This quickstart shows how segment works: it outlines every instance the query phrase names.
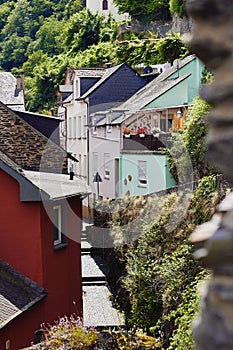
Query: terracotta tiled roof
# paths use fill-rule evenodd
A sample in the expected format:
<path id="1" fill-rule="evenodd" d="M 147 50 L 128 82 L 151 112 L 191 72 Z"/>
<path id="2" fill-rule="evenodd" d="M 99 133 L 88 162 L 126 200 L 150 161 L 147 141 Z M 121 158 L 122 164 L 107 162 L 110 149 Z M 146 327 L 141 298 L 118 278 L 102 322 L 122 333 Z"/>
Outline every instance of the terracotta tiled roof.
<path id="1" fill-rule="evenodd" d="M 0 320 L 0 329 L 4 327 L 7 323 L 28 309 L 47 295 L 47 293 L 38 285 L 15 270 L 9 265 L 0 259 Z"/>
<path id="2" fill-rule="evenodd" d="M 67 172 L 67 153 L 61 148 L 51 141 L 49 140 L 17 115 L 10 109 L 6 107 L 3 103 L 0 103 L 0 154 L 4 154 L 20 167 L 22 168 L 34 170 L 43 170 L 57 172 Z"/>

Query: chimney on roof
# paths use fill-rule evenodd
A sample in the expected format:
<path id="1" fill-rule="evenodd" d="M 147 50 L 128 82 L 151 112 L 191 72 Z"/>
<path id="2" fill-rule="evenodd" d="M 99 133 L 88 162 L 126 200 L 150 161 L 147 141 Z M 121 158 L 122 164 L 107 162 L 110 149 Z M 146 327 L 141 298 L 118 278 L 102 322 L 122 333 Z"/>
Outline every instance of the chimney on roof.
<path id="1" fill-rule="evenodd" d="M 15 96 L 16 98 L 19 94 L 19 92 L 24 90 L 24 74 L 22 71 L 16 78 Z"/>
<path id="2" fill-rule="evenodd" d="M 112 63 L 110 62 L 108 62 L 104 64 L 104 68 L 111 68 L 112 67 Z"/>

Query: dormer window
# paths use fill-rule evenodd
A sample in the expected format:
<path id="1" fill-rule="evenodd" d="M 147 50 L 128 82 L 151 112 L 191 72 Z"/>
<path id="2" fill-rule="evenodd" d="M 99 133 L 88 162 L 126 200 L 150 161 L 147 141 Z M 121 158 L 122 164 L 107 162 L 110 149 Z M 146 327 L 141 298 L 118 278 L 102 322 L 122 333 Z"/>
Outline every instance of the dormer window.
<path id="1" fill-rule="evenodd" d="M 53 226 L 54 242 L 54 246 L 55 246 L 62 243 L 62 232 L 61 215 L 61 206 L 59 205 L 53 207 Z"/>
<path id="2" fill-rule="evenodd" d="M 102 3 L 102 9 L 104 10 L 108 10 L 108 0 L 103 0 Z"/>

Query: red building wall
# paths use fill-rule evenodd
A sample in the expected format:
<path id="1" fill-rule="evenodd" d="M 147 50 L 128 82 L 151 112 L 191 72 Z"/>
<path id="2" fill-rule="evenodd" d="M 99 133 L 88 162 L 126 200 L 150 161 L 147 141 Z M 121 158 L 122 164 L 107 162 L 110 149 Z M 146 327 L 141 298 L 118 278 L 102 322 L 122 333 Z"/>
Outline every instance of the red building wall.
<path id="1" fill-rule="evenodd" d="M 11 345 L 10 350 L 16 350 L 30 345 L 34 337 L 34 331 L 39 328 L 41 323 L 51 323 L 59 318 L 59 316 L 68 315 L 74 313 L 82 315 L 82 295 L 81 262 L 80 230 L 81 226 L 81 202 L 80 197 L 75 197 L 57 202 L 53 202 L 47 203 L 45 207 L 42 202 L 32 203 L 21 203 L 19 197 L 19 184 L 6 173 L 0 170 L 0 196 L 1 206 L 0 257 L 20 272 L 39 284 L 48 293 L 47 297 L 27 311 L 12 321 L 2 329 L 0 331 L 0 350 L 5 349 L 6 340 L 10 340 Z M 61 249 L 55 250 L 53 243 L 53 225 L 48 215 L 53 206 L 61 203 L 64 213 L 63 218 L 65 221 L 66 245 Z"/>
<path id="2" fill-rule="evenodd" d="M 48 206 L 41 208 L 42 245 L 43 275 L 43 286 L 46 291 L 50 291 L 46 302 L 50 301 L 50 311 L 48 312 L 58 315 L 77 313 L 81 316 L 82 312 L 82 291 L 81 268 L 81 248 L 80 244 L 81 214 L 81 201 L 78 197 L 67 200 L 59 201 L 55 201 L 50 204 L 50 208 L 60 204 L 65 215 L 65 239 L 67 246 L 61 249 L 55 250 L 53 244 L 53 226 L 47 214 L 49 210 Z M 51 318 L 50 314 L 46 314 L 46 318 Z"/>
<path id="3" fill-rule="evenodd" d="M 24 203 L 20 202 L 20 190 L 18 182 L 9 175 L 0 169 L 0 214 L 1 220 L 0 237 L 1 241 L 0 248 L 0 258 L 13 266 L 16 270 L 39 284 L 43 282 L 42 275 L 42 257 L 41 248 L 40 225 L 40 203 Z"/>

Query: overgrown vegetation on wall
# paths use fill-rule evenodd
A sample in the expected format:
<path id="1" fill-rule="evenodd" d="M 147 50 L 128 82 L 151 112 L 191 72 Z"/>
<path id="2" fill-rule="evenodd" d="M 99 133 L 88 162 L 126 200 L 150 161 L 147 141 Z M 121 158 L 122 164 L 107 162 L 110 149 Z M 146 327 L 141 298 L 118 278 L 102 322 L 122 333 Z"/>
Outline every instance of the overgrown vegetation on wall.
<path id="1" fill-rule="evenodd" d="M 114 203 L 109 200 L 100 202 L 96 209 L 102 212 L 111 212 L 113 216 L 108 216 L 112 229 L 111 233 L 115 243 L 115 252 L 119 260 L 123 275 L 120 279 L 120 285 L 124 292 L 118 299 L 125 309 L 128 326 L 138 328 L 152 335 L 161 341 L 162 347 L 171 350 L 194 349 L 191 323 L 198 310 L 198 284 L 209 277 L 209 272 L 199 266 L 193 257 L 193 247 L 189 240 L 190 235 L 198 225 L 209 220 L 213 214 L 217 205 L 225 192 L 220 175 L 215 174 L 204 158 L 206 154 L 205 139 L 207 128 L 205 116 L 209 109 L 209 105 L 198 97 L 194 101 L 193 106 L 187 118 L 186 125 L 184 132 L 174 139 L 173 147 L 179 149 L 177 142 L 182 143 L 182 147 L 186 147 L 192 162 L 192 170 L 195 176 L 194 189 L 190 186 L 171 193 L 157 194 L 145 197 L 126 197 Z M 186 164 L 182 156 L 182 152 L 178 151 L 173 155 L 180 158 L 180 167 L 186 171 Z"/>
<path id="2" fill-rule="evenodd" d="M 209 104 L 198 96 L 193 101 L 190 105 L 184 129 L 177 137 L 173 139 L 173 143 L 170 150 L 164 148 L 164 152 L 167 154 L 169 163 L 170 170 L 174 178 L 178 181 L 178 176 L 184 183 L 186 178 L 189 178 L 188 174 L 193 173 L 194 181 L 206 176 L 213 174 L 214 172 L 206 157 L 206 152 L 207 150 L 205 140 L 208 131 L 207 116 L 210 109 Z"/>
<path id="3" fill-rule="evenodd" d="M 16 75 L 23 70 L 25 74 L 26 106 L 28 110 L 35 111 L 49 110 L 54 104 L 59 84 L 63 84 L 64 74 L 67 67 L 99 67 L 107 63 L 118 64 L 124 61 L 133 66 L 141 63 L 150 64 L 171 62 L 176 58 L 181 58 L 188 54 L 187 49 L 178 36 L 171 34 L 161 40 L 156 33 L 140 33 L 136 34 L 127 29 L 128 21 L 116 21 L 111 17 L 104 17 L 86 10 L 82 0 L 70 1 L 59 0 L 53 1 L 18 0 L 12 1 L 6 0 L 0 2 L 0 12 L 2 21 L 0 27 L 0 70 L 9 71 Z M 150 19 L 150 14 L 156 6 L 159 15 L 161 9 L 169 12 L 169 0 L 153 2 L 144 2 L 143 16 Z M 138 3 L 129 2 L 132 12 L 137 12 Z"/>
<path id="4" fill-rule="evenodd" d="M 31 350 L 82 350 L 118 350 L 122 349 L 126 350 L 157 349 L 161 349 L 161 343 L 154 338 L 146 335 L 138 331 L 117 330 L 99 331 L 93 327 L 84 326 L 81 319 L 74 314 L 70 317 L 66 316 L 62 317 L 52 325 L 47 326 L 43 324 L 44 341 L 38 345 L 32 346 Z"/>

